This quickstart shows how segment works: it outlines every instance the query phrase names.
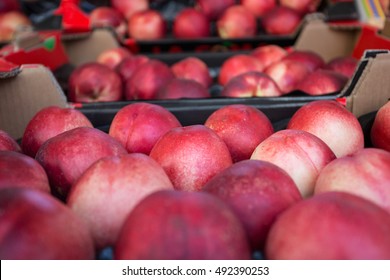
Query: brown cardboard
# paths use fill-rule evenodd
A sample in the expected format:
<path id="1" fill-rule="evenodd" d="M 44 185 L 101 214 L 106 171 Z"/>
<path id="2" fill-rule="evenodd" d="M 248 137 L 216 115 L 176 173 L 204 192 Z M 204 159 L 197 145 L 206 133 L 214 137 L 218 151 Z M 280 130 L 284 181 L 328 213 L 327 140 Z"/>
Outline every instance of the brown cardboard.
<path id="1" fill-rule="evenodd" d="M 305 27 L 296 41 L 293 49 L 302 50 L 308 50 L 313 51 L 319 54 L 327 61 L 339 56 L 351 55 L 360 35 L 360 28 L 356 27 L 332 27 L 323 20 L 316 18 L 318 19 L 312 19 Z"/>
<path id="2" fill-rule="evenodd" d="M 99 54 L 106 50 L 120 46 L 118 42 L 111 30 L 103 28 L 101 29 L 96 29 L 89 33 L 85 33 L 81 35 L 63 35 L 63 42 L 66 52 L 68 55 L 69 61 L 72 65 L 77 66 L 87 62 L 97 61 L 96 60 Z"/>
<path id="3" fill-rule="evenodd" d="M 0 79 L 0 129 L 6 131 L 15 139 L 20 139 L 23 135 L 26 126 L 33 116 L 41 109 L 47 106 L 54 105 L 62 107 L 68 107 L 65 96 L 60 88 L 51 71 L 45 67 L 40 65 L 22 65 L 20 73 L 16 77 L 3 79 Z"/>
<path id="4" fill-rule="evenodd" d="M 390 53 L 385 53 L 383 54 L 379 54 L 374 58 L 369 58 L 366 66 L 361 76 L 355 86 L 351 95 L 347 97 L 347 107 L 355 116 L 359 117 L 361 116 L 377 110 L 390 99 L 390 80 L 388 77 L 390 66 Z"/>

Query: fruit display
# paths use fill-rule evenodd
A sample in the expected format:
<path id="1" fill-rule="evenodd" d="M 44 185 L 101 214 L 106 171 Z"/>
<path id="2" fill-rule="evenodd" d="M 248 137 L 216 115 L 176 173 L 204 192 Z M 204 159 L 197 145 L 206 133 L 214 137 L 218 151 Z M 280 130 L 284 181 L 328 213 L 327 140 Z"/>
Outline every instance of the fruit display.
<path id="1" fill-rule="evenodd" d="M 337 57 L 328 62 L 320 55 L 312 51 L 295 50 L 294 48 L 284 48 L 274 44 L 267 44 L 245 52 L 229 52 L 216 55 L 209 53 L 191 53 L 187 56 L 174 54 L 153 56 L 129 53 L 127 49 L 123 47 L 108 49 L 98 56 L 97 61 L 83 64 L 76 67 L 70 75 L 68 85 L 68 97 L 70 102 L 77 102 L 90 103 L 108 101 L 186 99 L 222 97 L 262 97 L 293 96 L 297 94 L 303 96 L 326 96 L 338 94 L 353 76 L 359 64 L 359 60 L 350 56 Z M 177 78 L 191 81 L 192 82 L 176 81 Z M 107 78 L 101 80 L 102 75 Z M 107 67 L 97 65 L 102 64 Z"/>
<path id="2" fill-rule="evenodd" d="M 260 252 L 264 259 L 388 259 L 390 219 L 388 184 L 389 180 L 390 153 L 384 149 L 354 142 L 362 131 L 362 122 L 333 100 L 311 101 L 285 121 L 285 127 L 276 127 L 260 109 L 244 104 L 227 105 L 213 112 L 205 122 L 185 125 L 167 109 L 159 105 L 143 102 L 127 105 L 117 112 L 108 130 L 91 127 L 91 123 L 83 121 L 82 113 L 76 109 L 45 108 L 32 119 L 25 134 L 35 126 L 35 134 L 46 137 L 34 157 L 24 153 L 28 146 L 16 149 L 18 143 L 6 146 L 0 153 L 1 218 L 0 225 L 5 231 L 0 240 L 0 254 L 3 259 L 66 258 L 98 259 L 102 251 L 111 250 L 113 259 L 254 259 Z M 75 227 L 73 232 L 58 233 L 63 239 L 37 251 L 34 243 L 26 244 L 26 238 L 38 239 L 62 228 L 56 219 L 65 219 Z M 348 139 L 333 139 L 340 145 L 328 146 L 326 139 L 303 128 L 291 127 L 295 123 L 309 123 L 314 128 L 317 120 L 321 131 L 332 134 L 333 138 L 346 132 Z M 9 207 L 11 200 L 24 206 L 31 215 L 37 211 L 37 216 L 25 216 L 22 228 L 4 226 L 20 222 L 21 215 L 11 214 L 22 209 Z M 24 249 L 20 250 L 6 238 L 16 233 Z M 41 116 L 46 116 L 49 127 L 35 125 Z M 69 252 L 67 237 L 79 249 Z M 321 228 L 330 224 L 338 230 L 325 232 Z M 38 203 L 53 205 L 50 213 Z M 375 114 L 380 119 L 388 103 Z M 39 235 L 29 229 L 35 225 L 40 227 Z M 358 251 L 354 245 L 355 237 L 361 241 Z M 69 130 L 63 128 L 65 121 L 70 124 Z M 2 138 L 10 140 L 5 131 Z"/>

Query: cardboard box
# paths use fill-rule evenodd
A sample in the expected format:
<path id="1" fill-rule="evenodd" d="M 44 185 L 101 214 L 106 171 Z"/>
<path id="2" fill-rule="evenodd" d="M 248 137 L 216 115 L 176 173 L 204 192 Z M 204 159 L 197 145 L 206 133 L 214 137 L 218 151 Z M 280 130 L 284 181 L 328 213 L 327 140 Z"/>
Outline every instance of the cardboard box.
<path id="1" fill-rule="evenodd" d="M 25 128 L 30 120 L 38 111 L 47 106 L 56 105 L 56 106 L 65 107 L 69 106 L 63 93 L 52 73 L 48 68 L 41 65 L 32 64 L 14 68 L 1 68 L 2 72 L 0 80 L 0 129 L 6 131 L 15 139 L 20 139 L 23 135 Z"/>

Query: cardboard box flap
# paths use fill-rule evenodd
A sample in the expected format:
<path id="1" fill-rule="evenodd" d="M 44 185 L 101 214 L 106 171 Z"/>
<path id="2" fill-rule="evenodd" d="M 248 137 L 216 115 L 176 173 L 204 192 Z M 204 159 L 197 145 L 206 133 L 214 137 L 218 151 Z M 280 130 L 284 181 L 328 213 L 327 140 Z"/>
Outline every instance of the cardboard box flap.
<path id="1" fill-rule="evenodd" d="M 377 110 L 390 99 L 390 80 L 388 77 L 388 69 L 390 69 L 390 52 L 377 54 L 375 58 L 367 57 L 367 63 L 361 76 L 355 86 L 351 95 L 347 99 L 347 107 L 355 116 L 359 117 L 363 115 Z"/>
<path id="2" fill-rule="evenodd" d="M 66 98 L 55 79 L 51 71 L 47 68 L 41 65 L 22 65 L 20 74 L 15 77 L 0 80 L 0 129 L 8 132 L 15 139 L 20 139 L 23 135 L 26 126 L 33 116 L 40 110 L 45 107 L 53 105 L 64 107 L 68 106 Z"/>
<path id="3" fill-rule="evenodd" d="M 20 69 L 19 65 L 17 65 L 6 60 L 0 57 L 0 79 L 4 79 L 11 78 L 16 76 L 20 73 Z"/>
<path id="4" fill-rule="evenodd" d="M 69 36 L 69 37 L 64 36 L 62 41 L 69 59 L 70 63 L 76 66 L 83 64 L 87 62 L 91 62 L 96 61 L 96 59 L 103 51 L 120 46 L 112 30 L 108 28 L 98 28 L 89 33 L 88 32 L 88 36 L 73 37 Z"/>
<path id="5" fill-rule="evenodd" d="M 296 41 L 294 48 L 298 50 L 308 50 L 313 51 L 319 54 L 327 61 L 339 56 L 344 56 L 349 55 L 352 53 L 360 34 L 360 29 L 354 28 L 334 28 L 321 19 L 319 18 L 314 18 L 306 24 Z"/>

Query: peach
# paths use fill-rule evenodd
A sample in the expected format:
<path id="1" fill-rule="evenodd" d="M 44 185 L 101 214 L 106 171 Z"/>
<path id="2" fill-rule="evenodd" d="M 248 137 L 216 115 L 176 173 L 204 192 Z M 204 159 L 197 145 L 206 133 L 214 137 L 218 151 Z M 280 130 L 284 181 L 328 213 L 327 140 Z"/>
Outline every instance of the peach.
<path id="1" fill-rule="evenodd" d="M 261 17 L 263 16 L 275 7 L 276 7 L 278 3 L 277 2 L 276 0 L 241 0 L 240 3 L 249 10 L 257 17 Z"/>
<path id="2" fill-rule="evenodd" d="M 114 259 L 128 259 L 139 260 L 143 259 L 166 260 L 219 260 L 224 259 L 229 260 L 250 259 L 250 251 L 248 241 L 242 225 L 229 206 L 215 196 L 204 192 L 185 192 L 170 190 L 166 190 L 153 193 L 142 200 L 129 215 L 122 229 L 114 250 Z"/>
<path id="3" fill-rule="evenodd" d="M 371 201 L 386 209 L 390 214 L 390 191 L 389 187 L 390 177 L 390 152 L 374 148 L 365 148 L 349 156 L 342 157 L 335 160 L 330 163 L 321 171 L 316 183 L 314 190 L 315 194 L 331 191 L 343 191 L 358 195 Z"/>
<path id="4" fill-rule="evenodd" d="M 175 189 L 187 191 L 199 191 L 204 185 L 204 184 L 219 172 L 232 164 L 232 159 L 228 148 L 223 140 L 211 129 L 203 125 L 190 125 L 171 129 L 159 139 L 150 152 L 150 156 L 158 162 L 162 166 L 172 182 Z"/>
<path id="5" fill-rule="evenodd" d="M 344 88 L 348 81 L 347 77 L 337 72 L 332 70 L 322 69 L 317 69 L 312 72 L 308 74 L 306 78 L 301 81 L 297 86 L 297 89 L 309 95 L 315 96 L 322 95 L 338 93 Z"/>
<path id="6" fill-rule="evenodd" d="M 275 132 L 271 122 L 263 112 L 252 106 L 243 104 L 233 104 L 231 105 L 226 105 L 214 111 L 206 120 L 204 125 L 215 131 L 218 135 L 226 144 L 232 157 L 233 162 L 244 160 L 250 158 L 255 148 L 265 139 Z"/>
<path id="7" fill-rule="evenodd" d="M 21 145 L 24 153 L 32 157 L 34 157 L 42 144 L 49 139 L 61 133 L 77 127 L 93 127 L 93 126 L 89 119 L 82 113 L 78 110 L 71 108 L 63 108 L 56 106 L 49 106 L 40 110 L 31 118 L 26 127 L 22 138 Z"/>
<path id="8" fill-rule="evenodd" d="M 48 177 L 45 171 L 41 165 L 34 159 L 30 157 L 19 152 L 11 151 L 0 151 L 0 189 L 8 187 L 20 187 L 31 188 L 50 193 L 50 187 Z"/>
<path id="9" fill-rule="evenodd" d="M 261 17 L 261 23 L 264 30 L 266 34 L 275 35 L 290 35 L 297 31 L 299 25 L 300 25 L 302 18 L 300 14 L 296 11 L 287 7 L 280 6 L 276 6 Z"/>
<path id="10" fill-rule="evenodd" d="M 259 144 L 251 155 L 251 159 L 268 161 L 278 166 L 287 172 L 295 182 L 303 197 L 310 197 L 313 193 L 316 180 L 319 175 L 321 170 L 335 158 L 335 156 L 331 149 L 320 139 L 314 135 L 305 131 L 286 129 L 276 132 Z"/>
<path id="11" fill-rule="evenodd" d="M 138 153 L 129 154 L 102 158 L 91 165 L 73 185 L 67 199 L 67 205 L 80 217 L 84 220 L 90 230 L 98 251 L 108 246 L 112 246 L 116 243 L 120 229 L 121 229 L 127 216 L 139 201 L 153 192 L 165 189 L 173 189 L 173 185 L 160 165 L 148 156 Z"/>
<path id="12" fill-rule="evenodd" d="M 315 135 L 325 142 L 330 147 L 337 157 L 340 157 L 351 154 L 363 148 L 364 146 L 364 136 L 362 128 L 357 118 L 337 101 L 331 100 L 317 100 L 306 104 L 297 110 L 291 118 L 286 128 L 293 129 L 303 130 Z"/>
<path id="13" fill-rule="evenodd" d="M 204 13 L 197 9 L 191 7 L 187 7 L 179 11 L 175 17 L 173 21 L 172 31 L 174 38 L 189 39 L 204 38 L 210 36 L 211 30 L 211 23 L 208 18 Z"/>
<path id="14" fill-rule="evenodd" d="M 55 136 L 43 143 L 36 155 L 36 159 L 44 168 L 48 176 L 52 191 L 55 194 L 60 198 L 64 199 L 68 194 L 70 188 L 89 166 L 99 159 L 104 157 L 125 154 L 127 153 L 126 149 L 115 139 L 107 134 L 95 128 L 85 127 L 78 127 Z"/>
<path id="15" fill-rule="evenodd" d="M 216 23 L 218 33 L 219 37 L 226 39 L 227 38 L 239 38 L 252 37 L 256 35 L 257 31 L 257 23 L 256 16 L 249 9 L 242 5 L 235 5 L 228 7 L 218 19 Z"/>
<path id="16" fill-rule="evenodd" d="M 286 259 L 307 260 L 313 259 L 322 260 L 347 260 L 390 259 L 390 216 L 385 210 L 371 202 L 358 196 L 343 192 L 326 192 L 295 203 L 281 214 L 271 228 L 266 242 L 265 255 L 267 259 L 288 260 Z"/>
<path id="17" fill-rule="evenodd" d="M 139 11 L 135 13 L 129 18 L 128 23 L 128 34 L 130 38 L 137 40 L 156 40 L 164 38 L 166 36 L 167 28 L 167 24 L 165 20 L 160 11 L 156 10 L 148 9 L 143 11 Z"/>
<path id="18" fill-rule="evenodd" d="M 249 71 L 258 71 L 260 72 L 264 70 L 264 66 L 261 61 L 248 54 L 235 54 L 223 61 L 219 72 L 218 79 L 219 84 L 223 86 L 227 84 L 228 81 L 234 77 Z"/>
<path id="19" fill-rule="evenodd" d="M 223 13 L 227 8 L 234 5 L 236 1 L 234 0 L 215 0 L 211 1 L 207 0 L 195 0 L 195 8 L 199 9 L 201 11 L 206 14 L 209 19 L 214 21 L 218 19 Z"/>
<path id="20" fill-rule="evenodd" d="M 125 91 L 124 95 L 126 100 L 146 100 L 155 99 L 158 91 L 162 86 L 175 77 L 175 75 L 167 64 L 159 60 L 154 59 L 150 59 L 150 60 L 142 64 L 125 83 Z"/>
<path id="21" fill-rule="evenodd" d="M 21 146 L 19 144 L 15 139 L 11 137 L 11 135 L 7 132 L 3 130 L 0 130 L 0 151 L 9 151 L 22 152 Z"/>
<path id="22" fill-rule="evenodd" d="M 271 77 L 266 74 L 262 72 L 254 71 L 250 71 L 238 75 L 230 79 L 223 88 L 221 92 L 220 91 L 220 96 L 231 97 L 240 97 L 244 98 L 253 97 L 271 97 L 280 96 L 284 94 L 279 88 L 275 81 Z"/>
<path id="23" fill-rule="evenodd" d="M 121 108 L 115 115 L 111 123 L 109 131 L 109 135 L 121 143 L 129 153 L 143 153 L 148 155 L 159 138 L 173 128 L 182 126 L 179 121 L 170 111 L 159 105 L 142 102 L 127 105 Z"/>
<path id="24" fill-rule="evenodd" d="M 293 50 L 284 57 L 283 60 L 287 60 L 302 64 L 308 67 L 309 71 L 312 72 L 317 69 L 325 66 L 325 62 L 323 58 L 320 55 L 313 51 L 305 50 Z"/>
<path id="25" fill-rule="evenodd" d="M 124 59 L 133 55 L 127 48 L 123 47 L 114 47 L 116 48 L 111 48 L 104 51 L 99 54 L 96 59 L 96 62 L 107 66 L 111 69 L 115 69 Z"/>
<path id="26" fill-rule="evenodd" d="M 263 45 L 255 48 L 249 53 L 253 56 L 260 60 L 265 68 L 269 66 L 275 62 L 282 60 L 287 54 L 287 50 L 277 45 L 271 44 L 267 44 L 269 45 Z"/>
<path id="27" fill-rule="evenodd" d="M 171 69 L 175 76 L 174 77 L 187 79 L 194 80 L 202 84 L 207 88 L 211 86 L 213 79 L 208 68 L 207 64 L 202 60 L 194 56 L 188 56 L 180 60 L 171 65 Z"/>
<path id="28" fill-rule="evenodd" d="M 383 149 L 390 152 L 390 100 L 387 103 L 380 107 L 375 116 L 374 121 L 371 128 L 370 134 L 371 142 L 374 147 Z"/>
<path id="29" fill-rule="evenodd" d="M 190 99 L 199 98 L 210 98 L 211 96 L 210 92 L 203 85 L 198 82 L 194 80 L 185 79 L 179 78 L 173 78 L 158 90 L 157 94 L 156 99 L 175 99 L 192 98 Z"/>
<path id="30" fill-rule="evenodd" d="M 202 190 L 217 196 L 229 205 L 230 205 L 243 224 L 249 238 L 252 250 L 263 250 L 265 242 L 269 229 L 279 214 L 293 204 L 302 199 L 300 192 L 292 179 L 284 170 L 269 162 L 258 160 L 243 160 L 232 165 L 219 173 L 206 183 Z"/>
<path id="31" fill-rule="evenodd" d="M 0 225 L 0 259 L 17 260 L 79 260 L 95 259 L 95 253 L 92 239 L 87 227 L 80 218 L 62 203 L 48 193 L 26 188 L 6 188 L 0 190 L 0 210 L 1 214 Z"/>
<path id="32" fill-rule="evenodd" d="M 324 67 L 326 69 L 332 70 L 337 72 L 345 76 L 349 79 L 353 76 L 357 68 L 359 61 L 359 60 L 353 57 L 349 56 L 343 56 L 341 57 L 337 57 L 328 62 Z"/>

